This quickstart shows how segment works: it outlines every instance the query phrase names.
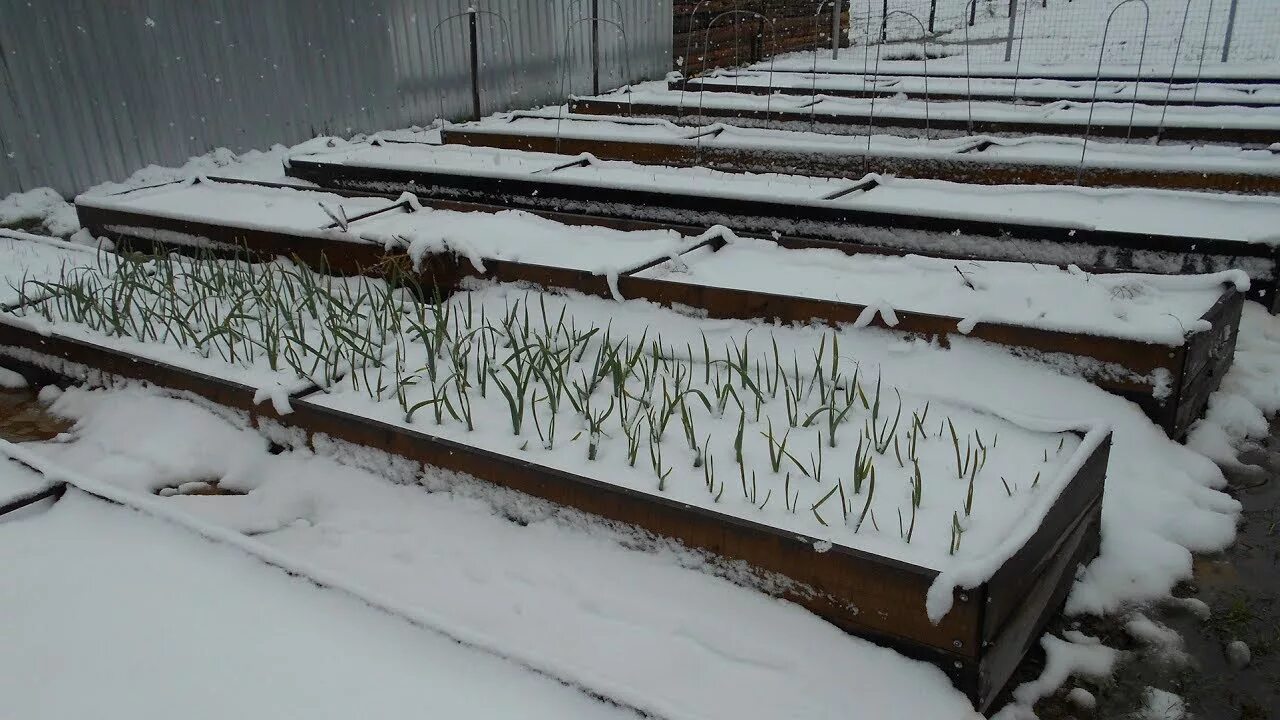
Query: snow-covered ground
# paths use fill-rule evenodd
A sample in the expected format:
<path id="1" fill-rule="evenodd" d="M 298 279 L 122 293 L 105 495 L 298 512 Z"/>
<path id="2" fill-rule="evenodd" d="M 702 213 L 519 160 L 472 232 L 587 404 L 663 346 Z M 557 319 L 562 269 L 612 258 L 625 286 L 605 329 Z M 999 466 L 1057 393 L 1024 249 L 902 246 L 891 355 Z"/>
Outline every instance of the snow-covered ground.
<path id="1" fill-rule="evenodd" d="M 803 610 L 734 584 L 735 570 L 697 554 L 473 481 L 415 468 L 340 444 L 270 454 L 267 439 L 237 417 L 149 389 L 45 392 L 55 411 L 78 421 L 66 438 L 32 447 L 42 456 L 103 479 L 146 513 L 133 513 L 73 491 L 58 504 L 0 525 L 0 550 L 10 582 L 0 594 L 0 689 L 24 717 L 84 715 L 106 706 L 133 717 L 253 715 L 266 706 L 277 716 L 413 712 L 476 716 L 475 703 L 495 716 L 590 716 L 623 712 L 574 688 L 664 717 L 971 717 L 968 704 L 937 670 L 839 633 Z M 1213 551 L 1232 543 L 1239 505 L 1222 492 L 1223 476 L 1208 458 L 1231 463 L 1240 444 L 1266 430 L 1265 416 L 1280 409 L 1280 322 L 1250 303 L 1241 330 L 1236 363 L 1186 447 L 1171 441 L 1133 405 L 1083 382 L 981 343 L 957 340 L 949 350 L 865 327 L 840 330 L 840 350 L 913 392 L 1013 416 L 1108 424 L 1115 432 L 1104 505 L 1102 554 L 1079 579 L 1067 604 L 1071 613 L 1105 613 L 1160 599 L 1191 572 L 1192 553 Z M 759 324 L 700 319 L 640 304 L 577 297 L 572 303 L 636 335 L 650 325 L 723 344 Z M 1074 672 L 1106 673 L 1111 655 L 1087 637 L 1045 638 L 1051 662 L 1042 681 L 1019 692 L 1011 718 Z M 130 180 L 131 187 L 207 173 L 278 179 L 285 148 L 240 159 L 220 152 L 179 169 L 148 168 Z M 246 496 L 153 498 L 156 488 L 212 479 Z M 28 222 L 53 219 L 66 205 L 8 198 Z M 824 330 L 809 327 L 769 327 L 791 343 L 816 345 Z M 100 695 L 48 691 L 53 666 L 67 685 L 100 689 Z M 250 555 L 318 581 L 327 591 L 254 562 Z M 10 487 L 30 486 L 32 476 L 12 469 Z M 307 150 L 340 144 L 321 138 Z M 213 545 L 182 528 L 222 540 Z"/>
<path id="2" fill-rule="evenodd" d="M 514 718 L 624 718 L 636 715 L 508 660 L 458 644 L 449 638 L 267 566 L 237 549 L 209 541 L 172 524 L 71 490 L 58 504 L 0 523 L 0 561 L 5 577 L 0 593 L 0 683 L 6 716 L 31 720 L 85 717 L 144 719 L 424 717 Z M 3 483 L 16 473 L 12 462 L 0 465 Z"/>
<path id="3" fill-rule="evenodd" d="M 930 59 L 933 66 L 964 66 L 966 54 L 970 63 L 1014 66 L 1020 58 L 1024 68 L 1076 68 L 1092 77 L 1101 56 L 1105 67 L 1137 66 L 1141 55 L 1144 68 L 1167 76 L 1176 61 L 1179 74 L 1195 75 L 1203 57 L 1205 74 L 1227 68 L 1243 71 L 1280 70 L 1280 23 L 1271 0 L 1244 0 L 1212 3 L 1201 0 L 1148 0 L 1142 3 L 1130 3 L 1116 12 L 1103 50 L 1103 38 L 1109 16 L 1121 0 L 1023 0 L 1018 3 L 1019 13 L 1013 28 L 1012 62 L 1004 63 L 1010 29 L 1008 0 L 975 0 L 974 26 L 968 26 L 970 0 L 938 0 L 934 26 L 936 31 L 927 44 Z M 919 39 L 928 22 L 932 0 L 897 0 L 888 4 L 887 45 L 881 46 L 885 59 L 923 51 Z M 843 51 L 841 56 L 862 66 L 866 54 L 872 59 L 866 64 L 873 67 L 885 8 L 879 0 L 850 0 L 851 18 L 849 36 L 856 46 Z M 1228 63 L 1221 62 L 1232 5 L 1237 8 Z"/>

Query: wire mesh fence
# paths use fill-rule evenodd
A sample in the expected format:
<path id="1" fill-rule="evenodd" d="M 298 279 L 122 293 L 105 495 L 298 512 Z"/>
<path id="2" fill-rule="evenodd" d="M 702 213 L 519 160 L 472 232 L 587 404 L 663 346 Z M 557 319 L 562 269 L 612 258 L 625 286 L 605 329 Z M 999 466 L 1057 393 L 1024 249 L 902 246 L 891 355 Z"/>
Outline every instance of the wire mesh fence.
<path id="1" fill-rule="evenodd" d="M 1235 65 L 1280 64 L 1280 3 L 1275 0 L 850 0 L 850 39 L 854 45 L 881 45 L 882 59 L 936 59 L 967 56 L 969 62 L 1095 67 L 1100 60 L 1104 66 L 1139 66 L 1154 72 L 1176 71 L 1193 75 L 1201 65 L 1228 63 Z"/>

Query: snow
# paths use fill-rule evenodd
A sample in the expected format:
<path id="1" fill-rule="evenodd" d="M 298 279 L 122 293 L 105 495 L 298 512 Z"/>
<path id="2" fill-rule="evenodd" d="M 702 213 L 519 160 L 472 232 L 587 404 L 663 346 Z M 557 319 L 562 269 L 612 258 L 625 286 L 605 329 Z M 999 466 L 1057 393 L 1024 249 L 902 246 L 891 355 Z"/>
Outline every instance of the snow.
<path id="1" fill-rule="evenodd" d="M 1212 614 L 1211 608 L 1204 601 L 1197 598 L 1168 598 L 1165 603 L 1180 609 L 1190 614 L 1201 621 L 1205 621 L 1209 620 Z"/>
<path id="2" fill-rule="evenodd" d="M 1191 3 L 1189 13 L 1187 0 L 1149 0 L 1149 31 L 1144 38 L 1144 8 L 1136 2 L 1118 13 L 1102 48 L 1102 41 L 1109 12 L 1119 4 L 1114 0 L 1074 0 L 1070 2 L 1020 2 L 1013 46 L 1013 62 L 1003 62 L 1009 28 L 1007 2 L 979 3 L 973 27 L 967 27 L 969 4 L 963 0 L 937 2 L 936 35 L 929 38 L 928 53 L 946 55 L 926 62 L 930 69 L 964 70 L 968 65 L 976 75 L 993 68 L 1011 73 L 1017 66 L 1026 78 L 1041 72 L 1063 72 L 1091 80 L 1097 71 L 1101 52 L 1104 71 L 1121 77 L 1135 74 L 1141 48 L 1143 76 L 1159 80 L 1176 71 L 1178 76 L 1195 78 L 1202 56 L 1204 75 L 1246 77 L 1253 74 L 1274 74 L 1280 61 L 1280 50 L 1274 42 L 1274 8 L 1268 0 L 1243 0 L 1239 2 L 1229 63 L 1219 61 L 1232 3 Z M 921 51 L 920 24 L 906 13 L 892 13 L 906 9 L 924 21 L 929 17 L 930 0 L 901 0 L 892 6 L 887 29 L 890 42 L 882 46 L 880 72 L 919 72 L 925 64 L 919 61 L 889 61 L 890 57 L 904 50 L 918 55 Z M 829 60 L 829 51 L 818 52 L 819 69 L 863 70 L 876 68 L 877 50 L 864 44 L 867 37 L 879 38 L 882 3 L 853 0 L 849 38 L 859 46 L 842 51 L 839 62 Z M 796 53 L 776 59 L 776 69 L 809 70 L 813 65 L 813 53 Z"/>
<path id="3" fill-rule="evenodd" d="M 1043 223 L 1072 228 L 1156 233 L 1280 244 L 1274 222 L 1280 203 L 1276 198 L 1154 190 L 1024 186 L 975 186 L 941 181 L 891 178 L 874 174 L 865 176 L 881 184 L 869 190 L 847 194 L 834 200 L 821 199 L 851 186 L 852 181 L 779 174 L 730 173 L 699 168 L 672 168 L 573 156 L 487 148 L 443 148 L 421 144 L 401 146 L 392 154 L 385 147 L 353 146 L 338 154 L 298 156 L 309 161 L 363 167 L 529 179 L 545 183 L 690 194 L 711 198 L 732 198 L 799 205 L 903 213 L 957 219 Z M 678 220 L 691 224 L 709 223 L 706 213 L 693 213 Z M 892 233 L 898 245 L 911 242 L 908 232 Z M 869 232 L 864 229 L 849 235 L 854 240 Z M 1219 222 L 1223 214 L 1231 214 L 1232 223 Z M 573 164 L 575 160 L 587 160 L 583 166 Z M 938 243 L 932 236 L 924 246 Z"/>
<path id="4" fill-rule="evenodd" d="M 669 108 L 673 116 L 695 116 L 702 110 L 733 111 L 740 110 L 767 111 L 775 115 L 769 120 L 745 121 L 751 124 L 777 123 L 786 120 L 803 121 L 812 116 L 829 131 L 853 134 L 865 132 L 865 118 L 872 116 L 881 127 L 892 126 L 895 120 L 922 120 L 985 123 L 1035 123 L 1047 129 L 1057 126 L 1082 126 L 1091 119 L 1093 126 L 1129 126 L 1131 114 L 1133 125 L 1147 127 L 1163 126 L 1187 128 L 1280 130 L 1280 109 L 1265 107 L 1209 107 L 1144 105 L 1125 102 L 1083 102 L 1061 101 L 1043 105 L 1018 105 L 989 101 L 930 101 L 896 98 L 890 100 L 821 96 L 816 100 L 808 96 L 784 95 L 763 96 L 747 93 L 717 92 L 695 93 L 669 89 L 665 80 L 642 83 L 631 87 L 629 92 L 619 91 L 595 97 L 602 100 L 615 100 L 621 103 Z M 743 124 L 743 120 L 735 118 L 735 124 Z M 931 132 L 941 133 L 935 126 Z"/>
<path id="5" fill-rule="evenodd" d="M 239 227 L 259 229 L 287 228 L 316 233 L 321 228 L 333 225 L 333 221 L 321 206 L 350 218 L 361 214 L 394 206 L 396 201 L 379 198 L 349 198 L 321 191 L 263 187 L 255 185 L 205 181 L 180 181 L 175 183 L 110 195 L 85 194 L 77 198 L 77 204 L 93 208 L 121 210 L 180 220 L 212 221 Z"/>
<path id="6" fill-rule="evenodd" d="M 871 75 L 831 74 L 793 71 L 772 73 L 748 70 L 716 72 L 697 78 L 707 83 L 708 88 L 742 87 L 800 90 L 809 96 L 826 95 L 832 92 L 857 93 L 872 91 L 918 95 L 1005 95 L 1025 101 L 1048 100 L 1089 101 L 1093 100 L 1130 102 L 1135 96 L 1134 82 L 1099 82 L 1096 94 L 1093 80 L 1071 81 L 1026 78 L 1014 79 L 926 77 L 922 76 L 892 76 L 877 78 Z M 1136 99 L 1141 103 L 1163 106 L 1167 96 L 1170 103 L 1193 100 L 1221 105 L 1280 104 L 1280 92 L 1273 87 L 1244 84 L 1218 84 L 1197 86 L 1193 83 L 1173 84 L 1140 81 L 1137 85 Z M 687 91 L 686 95 L 696 95 L 695 91 Z"/>
<path id="7" fill-rule="evenodd" d="M 1190 658 L 1183 649 L 1183 638 L 1178 632 L 1152 620 L 1142 613 L 1137 611 L 1124 625 L 1125 631 L 1137 641 L 1149 647 L 1152 653 L 1162 662 L 1184 664 L 1189 662 Z"/>
<path id="8" fill-rule="evenodd" d="M 0 557 L 7 578 L 0 593 L 0 637 L 5 638 L 0 685 L 8 714 L 31 719 L 103 716 L 140 719 L 254 717 L 293 718 L 347 718 L 373 715 L 506 718 L 627 717 L 631 714 L 519 666 L 420 629 L 343 596 L 267 567 L 235 549 L 212 543 L 165 522 L 72 491 L 46 512 L 0 525 Z"/>
<path id="9" fill-rule="evenodd" d="M 1242 641 L 1238 640 L 1233 640 L 1225 647 L 1225 653 L 1231 666 L 1238 670 L 1245 668 L 1251 663 L 1251 651 L 1248 645 Z"/>
<path id="10" fill-rule="evenodd" d="M 846 254 L 834 249 L 785 249 L 765 240 L 736 238 L 720 250 L 700 249 L 637 275 L 677 282 L 860 304 L 882 302 L 895 309 L 965 319 L 961 332 L 971 332 L 976 321 L 1005 323 L 1061 331 L 1125 338 L 1176 346 L 1184 343 L 1184 336 L 1215 303 L 1227 285 L 1247 290 L 1248 280 L 1239 272 L 1218 275 L 1161 277 L 1129 274 L 1090 275 L 1074 269 L 1015 263 L 955 261 L 915 256 L 891 257 Z"/>
<path id="11" fill-rule="evenodd" d="M 1071 690 L 1067 693 L 1067 700 L 1082 710 L 1091 711 L 1096 707 L 1096 699 L 1093 694 L 1083 688 L 1076 687 Z"/>
<path id="12" fill-rule="evenodd" d="M 596 274 L 625 271 L 686 250 L 700 238 L 683 236 L 673 231 L 621 231 L 595 226 L 568 225 L 521 211 L 507 210 L 491 213 L 423 209 L 419 212 L 381 216 L 354 224 L 352 228 L 361 238 L 391 246 L 407 244 L 409 254 L 419 263 L 427 253 L 450 253 L 469 258 L 477 271 L 484 272 L 484 260 L 498 260 L 590 271 Z"/>
<path id="13" fill-rule="evenodd" d="M 1079 637 L 1080 642 L 1046 635 L 1040 640 L 1046 654 L 1045 667 L 1040 677 L 1019 686 L 1013 690 L 1014 702 L 1003 709 L 995 716 L 995 720 L 1011 720 L 1028 716 L 1029 710 L 1038 700 L 1049 695 L 1074 676 L 1098 679 L 1108 677 L 1120 655 L 1118 651 L 1097 643 L 1090 638 Z"/>
<path id="14" fill-rule="evenodd" d="M 812 154 L 829 158 L 847 157 L 851 165 L 866 155 L 883 161 L 904 158 L 944 160 L 960 164 L 996 162 L 1008 165 L 1064 165 L 1074 170 L 1084 154 L 1087 168 L 1141 168 L 1249 174 L 1280 174 L 1280 160 L 1269 150 L 1210 145 L 1127 143 L 1093 139 L 1085 146 L 1080 138 L 1045 136 L 1010 137 L 976 134 L 950 138 L 901 137 L 874 132 L 851 139 L 849 135 L 795 128 L 745 127 L 715 123 L 698 126 L 678 125 L 666 119 L 564 113 L 562 109 L 503 114 L 450 128 L 473 134 L 513 134 L 547 138 L 558 137 L 657 143 L 679 147 L 747 151 L 752 150 Z"/>
<path id="15" fill-rule="evenodd" d="M 52 282 L 67 274 L 75 274 L 78 270 L 109 269 L 115 262 L 112 255 L 99 253 L 84 246 L 23 232 L 0 229 L 0 307 L 9 307 L 20 303 L 25 295 L 29 298 L 39 298 L 46 293 L 36 285 L 27 285 L 24 289 L 24 283 Z"/>
<path id="16" fill-rule="evenodd" d="M 55 403 L 54 411 L 77 418 L 71 442 L 27 446 L 67 468 L 62 474 L 83 485 L 75 470 L 91 471 L 117 487 L 109 495 L 327 586 L 356 596 L 388 612 L 520 662 L 571 685 L 667 718 L 742 717 L 839 718 L 855 711 L 868 718 L 899 711 L 929 718 L 976 718 L 965 699 L 937 669 L 844 634 L 800 608 L 736 586 L 712 573 L 734 573 L 733 567 L 668 543 L 483 483 L 415 467 L 366 451 L 338 444 L 315 456 L 303 446 L 272 456 L 264 439 L 243 422 L 140 387 L 97 392 L 72 388 Z M 220 486 L 248 492 L 245 496 L 146 498 L 136 494 L 175 484 L 182 478 L 221 478 Z M 272 578 L 223 577 L 217 562 L 184 554 L 182 562 L 209 575 L 209 582 L 235 582 L 228 601 L 233 613 L 240 593 L 261 592 Z M 197 541 L 148 537 L 148 544 L 184 549 Z M 185 584 L 189 572 L 169 575 L 161 563 L 150 574 Z M 371 648 L 355 643 L 349 657 L 378 652 L 379 635 Z M 325 627 L 353 622 L 343 613 L 322 619 Z M 216 526 L 234 528 L 253 537 L 224 537 Z M 127 521 L 137 531 L 154 523 L 136 515 Z M 297 612 L 308 623 L 320 624 L 304 603 Z M 139 580 L 136 585 L 153 595 L 154 580 Z M 121 552 L 129 554 L 131 534 L 123 534 Z M 193 590 L 222 598 L 198 582 Z M 138 445 L 130 439 L 154 435 L 155 439 Z M 423 662 L 410 663 L 421 676 Z"/>
<path id="17" fill-rule="evenodd" d="M 570 226 L 517 210 L 493 213 L 438 210 L 422 207 L 412 195 L 397 201 L 374 198 L 349 198 L 307 189 L 273 188 L 208 180 L 196 183 L 180 183 L 109 196 L 81 196 L 76 202 L 85 206 L 152 215 L 158 217 L 344 241 L 370 243 L 406 250 L 419 264 L 428 252 L 453 253 L 469 258 L 480 272 L 485 260 L 505 260 L 586 270 L 602 274 L 627 270 L 682 251 L 698 240 L 670 231 L 625 232 L 594 226 Z M 337 228 L 325 209 L 349 221 L 346 232 Z M 143 236 L 160 232 L 143 228 L 121 228 L 132 234 Z M 187 238 L 160 236 L 170 241 L 188 243 Z M 357 215 L 392 209 L 358 220 Z"/>
<path id="18" fill-rule="evenodd" d="M 54 189 L 42 187 L 21 193 L 16 193 L 0 198 L 0 227 L 26 225 L 37 225 L 52 234 L 62 236 L 69 235 L 79 227 L 72 207 Z"/>
<path id="19" fill-rule="evenodd" d="M 1136 716 L 1136 720 L 1183 720 L 1187 715 L 1186 703 L 1179 695 L 1153 687 L 1148 687 L 1145 693 L 1143 707 Z"/>
<path id="20" fill-rule="evenodd" d="M 271 400 L 276 408 L 287 409 L 287 395 L 340 381 L 371 356 L 377 358 L 384 329 L 379 322 L 386 308 L 400 306 L 383 281 L 362 277 L 348 279 L 319 275 L 284 260 L 259 265 L 241 261 L 195 260 L 172 255 L 118 263 L 104 272 L 92 267 L 75 273 L 60 271 L 51 281 L 51 301 L 25 306 L 0 315 L 0 322 L 48 336 L 58 335 L 238 383 L 256 391 L 255 401 Z M 348 333 L 339 337 L 335 317 Z"/>
<path id="21" fill-rule="evenodd" d="M 1255 303 L 1245 303 L 1233 363 L 1220 388 L 1210 399 L 1205 417 L 1194 424 L 1187 437 L 1187 445 L 1202 454 L 1228 466 L 1239 467 L 1238 451 L 1249 439 L 1268 436 L 1270 429 L 1268 420 L 1280 410 L 1280 320 Z"/>
<path id="22" fill-rule="evenodd" d="M 27 387 L 27 382 L 23 376 L 15 372 L 0 367 L 0 388 L 11 390 L 23 389 Z"/>

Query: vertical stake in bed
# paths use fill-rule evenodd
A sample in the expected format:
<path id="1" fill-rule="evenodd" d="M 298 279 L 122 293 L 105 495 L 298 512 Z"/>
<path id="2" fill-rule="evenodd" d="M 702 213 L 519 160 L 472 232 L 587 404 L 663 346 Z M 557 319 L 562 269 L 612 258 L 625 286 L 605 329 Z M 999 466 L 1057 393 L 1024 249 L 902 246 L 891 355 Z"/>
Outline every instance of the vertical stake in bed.
<path id="1" fill-rule="evenodd" d="M 842 28 L 843 0 L 835 0 L 832 5 L 832 12 L 833 16 L 831 37 L 832 45 L 832 60 L 838 60 Z M 816 57 L 817 49 L 815 45 L 814 51 Z"/>
<path id="2" fill-rule="evenodd" d="M 600 95 L 600 56 L 599 33 L 599 0 L 592 0 L 591 15 L 593 19 L 591 31 L 592 73 L 593 80 L 592 87 L 592 95 Z M 625 81 L 630 82 L 629 78 Z"/>
<path id="3" fill-rule="evenodd" d="M 478 44 L 478 26 L 477 13 L 474 8 L 469 8 L 468 13 L 470 50 L 471 86 L 473 120 L 481 119 L 481 105 L 478 73 L 479 69 Z"/>

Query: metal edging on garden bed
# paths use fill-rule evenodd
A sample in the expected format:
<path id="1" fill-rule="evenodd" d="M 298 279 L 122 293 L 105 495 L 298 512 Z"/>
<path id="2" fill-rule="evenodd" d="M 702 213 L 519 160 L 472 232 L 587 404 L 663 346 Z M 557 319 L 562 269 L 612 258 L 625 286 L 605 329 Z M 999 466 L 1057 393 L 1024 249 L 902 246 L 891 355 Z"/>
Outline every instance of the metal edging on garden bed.
<path id="1" fill-rule="evenodd" d="M 326 189 L 371 191 L 393 197 L 400 192 L 533 211 L 578 212 L 640 221 L 687 223 L 691 215 L 707 226 L 722 224 L 744 234 L 829 242 L 833 245 L 853 243 L 864 248 L 879 247 L 882 254 L 917 254 L 958 259 L 1073 264 L 1086 269 L 1174 274 L 1210 272 L 1245 265 L 1252 281 L 1248 295 L 1274 311 L 1280 308 L 1280 247 L 1254 242 L 969 219 L 859 209 L 822 201 L 793 201 L 697 194 L 676 189 L 611 188 L 545 175 L 481 175 L 430 168 L 412 169 L 379 167 L 295 157 L 285 169 L 289 176 L 317 183 Z M 992 239 L 970 249 L 957 248 L 957 237 Z M 901 238 L 905 231 L 916 241 L 908 245 Z M 1176 258 L 1177 270 L 1171 272 L 1169 255 Z M 1157 260 L 1144 258 L 1147 253 L 1161 255 Z M 929 243 L 918 242 L 926 233 Z M 1031 254 L 1044 249 L 1046 256 Z"/>
<path id="2" fill-rule="evenodd" d="M 1082 464 L 1046 514 L 1046 521 L 1000 569 L 1018 582 L 1005 589 L 986 582 L 973 589 L 954 591 L 954 607 L 935 625 L 925 613 L 925 597 L 938 572 L 840 545 L 829 546 L 813 538 L 633 490 L 313 404 L 304 396 L 292 398 L 292 412 L 282 416 L 247 401 L 251 389 L 200 373 L 84 342 L 0 323 L 0 357 L 25 357 L 24 362 L 60 372 L 59 360 L 66 360 L 116 376 L 145 381 L 249 412 L 252 422 L 261 414 L 306 434 L 309 441 L 321 435 L 377 449 L 429 465 L 453 470 L 556 503 L 639 528 L 727 558 L 745 561 L 760 571 L 794 579 L 779 594 L 851 633 L 890 646 L 904 655 L 937 664 L 980 710 L 988 709 L 1015 666 L 1074 581 L 1076 565 L 1089 561 L 1098 548 L 1100 504 L 1111 440 L 1109 431 Z M 1003 614 L 991 612 L 992 597 L 1023 598 Z M 1070 518 L 1069 530 L 1064 538 L 1058 519 Z"/>
<path id="3" fill-rule="evenodd" d="M 103 228 L 123 226 L 197 235 L 237 245 L 262 258 L 280 255 L 301 259 L 318 270 L 383 275 L 389 268 L 412 277 L 424 291 L 429 285 L 444 297 L 460 288 L 464 277 L 479 277 L 501 282 L 527 282 L 546 288 L 568 289 L 603 298 L 614 297 L 614 290 L 624 298 L 645 300 L 667 307 L 695 308 L 717 318 L 794 322 L 820 321 L 837 326 L 856 322 L 866 309 L 865 305 L 638 277 L 636 273 L 667 259 L 664 255 L 644 265 L 619 274 L 613 287 L 605 276 L 578 269 L 485 258 L 483 274 L 471 262 L 451 254 L 434 254 L 422 259 L 416 269 L 402 250 L 388 253 L 379 245 L 207 223 L 99 208 L 87 208 L 80 220 L 86 228 L 129 245 L 133 242 L 127 233 L 107 232 Z M 1108 370 L 1084 376 L 1092 383 L 1135 402 L 1172 437 L 1180 438 L 1200 415 L 1230 365 L 1244 297 L 1229 287 L 1203 318 L 1213 330 L 1190 335 L 1182 345 L 1168 346 L 1121 338 L 1048 330 L 1007 323 L 978 322 L 967 334 L 956 329 L 963 318 L 897 310 L 897 323 L 890 328 L 877 314 L 871 323 L 895 332 L 932 338 L 946 344 L 954 335 L 1051 356 L 1064 355 L 1103 363 Z M 1163 369 L 1169 373 L 1169 388 L 1157 393 L 1156 373 Z M 711 238 L 684 252 L 724 241 Z"/>
<path id="4" fill-rule="evenodd" d="M 908 79 L 925 80 L 925 76 L 884 76 L 865 82 L 863 88 L 839 87 L 813 82 L 810 73 L 775 71 L 772 75 L 775 79 L 781 76 L 804 78 L 804 84 L 786 85 L 747 83 L 736 83 L 733 75 L 668 80 L 667 89 L 672 92 L 698 93 L 703 92 L 760 95 L 778 94 L 807 97 L 825 96 L 838 98 L 861 99 L 873 97 L 888 99 L 902 96 L 910 100 L 950 102 L 967 101 L 1031 104 L 1049 104 L 1060 101 L 1075 102 L 1088 102 L 1088 98 L 1064 98 L 1045 95 L 1029 96 L 996 90 L 956 91 L 942 91 L 904 90 L 895 86 L 883 87 L 866 87 L 867 83 Z M 1280 100 L 1258 100 L 1253 97 L 1242 97 L 1227 101 L 1197 97 L 1189 98 L 1171 97 L 1137 103 L 1143 105 L 1178 107 L 1233 107 L 1266 108 L 1280 106 Z M 1031 88 L 1038 79 L 1020 78 Z M 1116 102 L 1114 97 L 1100 98 L 1098 102 Z M 1201 83 L 1202 89 L 1213 84 Z M 875 73 L 868 73 L 866 77 L 871 78 Z M 930 73 L 929 78 L 938 77 Z"/>
<path id="5" fill-rule="evenodd" d="M 635 102 L 602 98 L 572 98 L 568 105 L 569 112 L 576 114 L 660 118 L 679 123 L 715 118 L 747 126 L 756 126 L 784 130 L 811 131 L 816 125 L 825 131 L 864 135 L 871 124 L 877 132 L 913 136 L 926 131 L 956 135 L 1061 136 L 1082 137 L 1088 128 L 1089 137 L 1124 139 L 1143 141 L 1157 138 L 1173 142 L 1194 142 L 1266 147 L 1280 141 L 1280 128 L 1234 127 L 1195 127 L 1168 123 L 1164 124 L 1092 121 L 1036 122 L 1032 120 L 970 119 L 966 117 L 923 117 L 893 115 L 890 109 L 876 113 L 849 111 L 830 112 L 817 108 L 778 108 L 699 106 L 695 101 L 685 105 Z"/>
<path id="6" fill-rule="evenodd" d="M 0 517 L 7 515 L 48 499 L 59 500 L 65 492 L 67 486 L 65 482 L 51 482 L 43 487 L 32 491 L 7 498 L 4 503 L 0 505 Z"/>
<path id="7" fill-rule="evenodd" d="M 674 138 L 669 141 L 610 139 L 578 135 L 567 129 L 557 136 L 528 134 L 486 126 L 451 126 L 441 131 L 446 144 L 548 153 L 589 154 L 600 160 L 623 161 L 654 165 L 690 167 L 699 166 L 728 172 L 773 173 L 842 179 L 863 172 L 906 178 L 931 179 L 982 185 L 1081 185 L 1095 187 L 1130 187 L 1227 192 L 1245 194 L 1280 194 L 1280 173 L 1273 174 L 1153 168 L 1085 167 L 1080 171 L 1075 163 L 1015 162 L 982 156 L 982 152 L 962 151 L 936 157 L 924 157 L 876 151 L 869 153 L 854 144 L 829 151 L 789 150 L 784 147 L 763 145 L 741 148 L 708 146 L 687 138 Z"/>

